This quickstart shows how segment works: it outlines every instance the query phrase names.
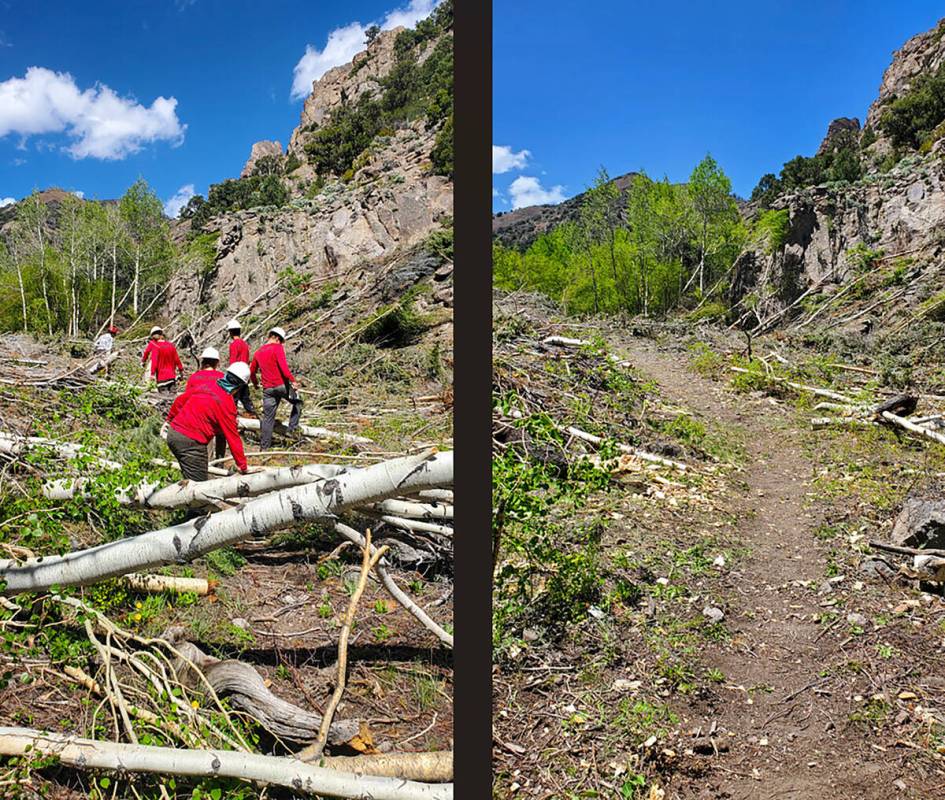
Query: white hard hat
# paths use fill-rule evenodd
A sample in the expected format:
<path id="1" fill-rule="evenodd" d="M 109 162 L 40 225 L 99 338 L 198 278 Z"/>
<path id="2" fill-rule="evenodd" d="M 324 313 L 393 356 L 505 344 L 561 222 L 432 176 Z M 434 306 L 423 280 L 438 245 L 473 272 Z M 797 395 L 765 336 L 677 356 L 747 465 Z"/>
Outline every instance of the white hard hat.
<path id="1" fill-rule="evenodd" d="M 239 321 L 234 318 L 227 323 L 226 328 L 228 330 L 241 330 L 241 325 Z"/>
<path id="2" fill-rule="evenodd" d="M 248 383 L 250 378 L 250 368 L 248 364 L 244 362 L 234 362 L 228 367 L 227 372 L 238 378 L 244 383 Z"/>
<path id="3" fill-rule="evenodd" d="M 278 326 L 275 326 L 269 330 L 269 334 L 274 334 L 284 341 L 286 338 L 286 333 L 284 329 Z"/>
<path id="4" fill-rule="evenodd" d="M 200 356 L 201 360 L 211 360 L 220 361 L 220 355 L 217 349 L 213 347 L 207 347 Z"/>
<path id="5" fill-rule="evenodd" d="M 163 333 L 163 329 L 159 326 L 154 326 L 150 331 L 149 335 L 152 336 L 157 333 Z"/>

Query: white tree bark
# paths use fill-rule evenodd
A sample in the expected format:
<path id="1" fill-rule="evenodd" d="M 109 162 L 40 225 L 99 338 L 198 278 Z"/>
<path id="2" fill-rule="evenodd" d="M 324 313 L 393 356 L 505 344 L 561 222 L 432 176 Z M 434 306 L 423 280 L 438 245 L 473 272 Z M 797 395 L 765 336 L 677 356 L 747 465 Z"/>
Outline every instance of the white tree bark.
<path id="1" fill-rule="evenodd" d="M 451 520 L 455 517 L 453 505 L 418 503 L 394 499 L 389 499 L 376 504 L 372 507 L 381 513 L 400 517 L 428 520 L 438 519 Z"/>
<path id="2" fill-rule="evenodd" d="M 624 453 L 636 456 L 642 460 L 657 464 L 681 471 L 686 471 L 687 465 L 681 462 L 655 455 L 623 443 L 616 443 L 617 448 Z M 564 430 L 567 434 L 596 445 L 604 444 L 604 439 L 569 425 Z"/>
<path id="3" fill-rule="evenodd" d="M 297 430 L 303 435 L 310 438 L 336 440 L 351 444 L 369 444 L 373 442 L 370 439 L 356 435 L 333 431 L 323 428 L 304 425 L 299 425 Z M 253 419 L 238 417 L 238 425 L 239 429 L 259 431 L 262 424 L 259 419 Z"/>
<path id="4" fill-rule="evenodd" d="M 184 480 L 162 488 L 152 482 L 146 482 L 119 490 L 116 497 L 121 504 L 142 506 L 154 508 L 170 508 L 184 506 L 196 507 L 214 505 L 220 500 L 237 497 L 253 497 L 275 491 L 332 478 L 351 469 L 343 466 L 323 464 L 312 464 L 267 470 L 245 475 L 238 474 L 200 482 Z M 43 493 L 48 499 L 65 500 L 80 494 L 86 485 L 85 479 L 57 479 L 44 484 Z"/>
<path id="5" fill-rule="evenodd" d="M 86 455 L 89 451 L 81 445 L 65 442 L 59 442 L 41 437 L 18 437 L 0 433 L 0 454 L 18 456 L 29 449 L 48 448 L 65 458 L 73 459 Z M 93 462 L 106 469 L 119 469 L 124 466 L 120 463 L 97 457 Z"/>
<path id="6" fill-rule="evenodd" d="M 0 755 L 19 756 L 35 753 L 57 757 L 61 763 L 75 768 L 207 778 L 211 777 L 232 778 L 281 786 L 306 795 L 339 798 L 372 798 L 376 800 L 453 800 L 453 784 L 425 784 L 402 779 L 358 775 L 310 765 L 293 758 L 268 756 L 224 750 L 190 750 L 91 740 L 65 734 L 49 733 L 27 728 L 0 727 Z"/>
<path id="7" fill-rule="evenodd" d="M 453 456 L 451 452 L 410 456 L 383 462 L 364 469 L 312 484 L 287 489 L 254 499 L 237 508 L 198 518 L 178 525 L 61 556 L 47 556 L 18 563 L 8 560 L 0 561 L 0 585 L 4 594 L 15 594 L 26 591 L 44 591 L 55 585 L 64 586 L 84 585 L 117 575 L 152 569 L 172 563 L 184 563 L 213 550 L 271 531 L 282 529 L 303 522 L 332 516 L 348 508 L 370 504 L 411 491 L 453 485 Z"/>
<path id="8" fill-rule="evenodd" d="M 454 532 L 452 528 L 420 520 L 412 519 L 406 519 L 389 515 L 381 515 L 381 520 L 391 525 L 405 530 L 435 533 L 441 535 L 448 536 L 452 536 Z"/>

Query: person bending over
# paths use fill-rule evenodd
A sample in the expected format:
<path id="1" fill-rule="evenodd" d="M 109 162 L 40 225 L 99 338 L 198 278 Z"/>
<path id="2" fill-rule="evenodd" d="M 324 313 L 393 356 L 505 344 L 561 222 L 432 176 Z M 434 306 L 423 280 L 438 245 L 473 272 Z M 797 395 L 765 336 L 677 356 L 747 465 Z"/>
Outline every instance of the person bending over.
<path id="1" fill-rule="evenodd" d="M 179 462 L 184 479 L 202 481 L 208 480 L 208 442 L 216 436 L 222 435 L 229 446 L 239 471 L 245 475 L 248 468 L 241 439 L 238 431 L 236 406 L 233 396 L 249 381 L 250 367 L 243 361 L 231 365 L 222 378 L 193 386 L 175 399 L 167 416 L 169 428 L 167 432 L 167 445 Z"/>

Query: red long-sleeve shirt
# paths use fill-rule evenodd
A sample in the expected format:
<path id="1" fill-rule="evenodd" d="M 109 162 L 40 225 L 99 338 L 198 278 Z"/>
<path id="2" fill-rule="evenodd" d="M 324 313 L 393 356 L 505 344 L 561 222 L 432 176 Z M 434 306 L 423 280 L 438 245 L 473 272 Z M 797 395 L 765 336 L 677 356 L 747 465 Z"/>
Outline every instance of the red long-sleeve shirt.
<path id="1" fill-rule="evenodd" d="M 157 348 L 158 342 L 152 339 L 148 343 L 142 355 L 141 361 L 142 365 L 145 364 L 150 356 L 152 368 L 152 375 L 154 372 L 154 366 L 157 355 Z"/>
<path id="2" fill-rule="evenodd" d="M 185 387 L 185 391 L 200 385 L 209 384 L 215 384 L 217 380 L 224 377 L 224 373 L 218 370 L 212 369 L 201 369 L 193 373 L 189 378 Z"/>
<path id="3" fill-rule="evenodd" d="M 155 343 L 156 351 L 156 357 L 152 357 L 152 374 L 156 377 L 157 383 L 172 380 L 176 377 L 177 372 L 183 373 L 184 369 L 175 346 L 171 341 L 163 340 Z"/>
<path id="4" fill-rule="evenodd" d="M 259 387 L 257 372 L 261 373 L 263 388 L 270 388 L 282 386 L 287 382 L 294 382 L 295 378 L 288 366 L 285 355 L 284 349 L 281 343 L 272 342 L 260 347 L 255 354 L 250 369 L 251 378 L 253 385 Z"/>
<path id="5" fill-rule="evenodd" d="M 206 382 L 189 389 L 175 399 L 167 415 L 167 420 L 171 428 L 185 436 L 198 442 L 206 444 L 218 434 L 222 434 L 225 438 L 238 468 L 242 471 L 248 469 L 241 438 L 238 432 L 237 413 L 235 402 L 230 394 L 215 383 Z"/>
<path id="6" fill-rule="evenodd" d="M 229 366 L 236 362 L 240 362 L 249 363 L 250 359 L 250 353 L 248 345 L 241 337 L 235 337 L 231 342 L 229 348 Z"/>

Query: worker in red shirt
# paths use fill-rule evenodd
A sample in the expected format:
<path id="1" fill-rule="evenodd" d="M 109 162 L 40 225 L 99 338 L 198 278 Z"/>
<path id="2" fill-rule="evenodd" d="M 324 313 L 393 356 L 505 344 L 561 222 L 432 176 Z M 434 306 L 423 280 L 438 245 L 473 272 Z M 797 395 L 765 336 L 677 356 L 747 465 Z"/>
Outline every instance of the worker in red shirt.
<path id="1" fill-rule="evenodd" d="M 184 392 L 194 387 L 215 382 L 224 377 L 224 373 L 218 369 L 220 359 L 220 355 L 216 348 L 208 347 L 202 352 L 200 359 L 200 368 L 189 377 Z M 226 447 L 225 437 L 221 434 L 216 434 L 214 441 L 214 457 L 220 459 L 225 455 Z"/>
<path id="2" fill-rule="evenodd" d="M 172 393 L 176 391 L 176 383 L 178 375 L 182 376 L 184 371 L 178 352 L 173 343 L 165 339 L 163 333 L 159 333 L 155 345 L 156 355 L 152 356 L 152 376 L 156 379 L 158 392 Z"/>
<path id="3" fill-rule="evenodd" d="M 286 359 L 283 345 L 286 337 L 285 331 L 279 326 L 270 329 L 267 343 L 256 351 L 251 365 L 250 372 L 253 385 L 258 387 L 260 374 L 263 386 L 263 416 L 260 427 L 260 450 L 268 449 L 271 443 L 277 408 L 281 400 L 286 400 L 292 407 L 287 428 L 290 432 L 299 426 L 302 402 L 297 393 L 299 383 L 289 369 Z"/>
<path id="4" fill-rule="evenodd" d="M 204 482 L 208 477 L 208 442 L 218 434 L 222 435 L 228 443 L 239 471 L 245 475 L 248 469 L 241 438 L 238 432 L 236 404 L 233 397 L 249 379 L 249 366 L 243 361 L 231 365 L 223 377 L 214 382 L 208 381 L 200 383 L 187 390 L 175 399 L 167 416 L 169 426 L 166 443 L 179 462 L 184 479 Z"/>
<path id="5" fill-rule="evenodd" d="M 150 369 L 146 371 L 143 382 L 147 382 L 148 377 L 154 375 L 156 367 L 156 363 L 158 348 L 158 343 L 163 337 L 163 329 L 159 326 L 153 326 L 150 331 L 148 344 L 142 354 L 141 361 L 142 365 L 147 364 L 150 358 Z"/>
<path id="6" fill-rule="evenodd" d="M 202 353 L 200 359 L 200 368 L 189 377 L 185 388 L 185 392 L 195 386 L 206 383 L 214 383 L 225 375 L 218 368 L 220 359 L 220 355 L 217 349 L 212 347 L 207 347 Z"/>
<path id="7" fill-rule="evenodd" d="M 233 318 L 227 325 L 227 330 L 231 338 L 229 349 L 229 364 L 240 362 L 250 363 L 250 353 L 248 344 L 241 336 L 241 323 Z M 242 404 L 245 410 L 251 415 L 256 416 L 255 408 L 251 398 L 248 385 L 236 397 L 236 401 Z"/>

